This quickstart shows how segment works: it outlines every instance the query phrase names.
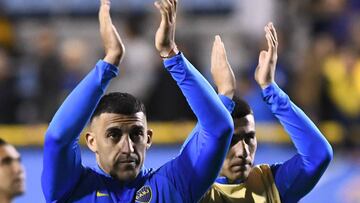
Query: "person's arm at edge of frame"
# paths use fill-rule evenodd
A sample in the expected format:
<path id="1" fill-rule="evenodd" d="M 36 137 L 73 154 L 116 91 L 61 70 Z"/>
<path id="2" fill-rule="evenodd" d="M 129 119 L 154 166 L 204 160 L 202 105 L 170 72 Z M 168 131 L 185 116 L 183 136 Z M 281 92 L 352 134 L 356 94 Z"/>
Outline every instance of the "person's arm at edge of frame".
<path id="1" fill-rule="evenodd" d="M 156 47 L 162 57 L 169 58 L 164 60 L 165 67 L 177 83 L 186 98 L 188 103 L 195 114 L 201 127 L 200 133 L 199 137 L 207 141 L 197 152 L 192 151 L 186 147 L 179 156 L 166 164 L 165 168 L 169 169 L 167 172 L 168 176 L 180 191 L 185 202 L 194 202 L 200 199 L 201 197 L 211 185 L 217 176 L 228 149 L 233 131 L 233 122 L 229 113 L 224 106 L 211 86 L 201 74 L 188 62 L 184 56 L 177 51 L 174 39 L 175 29 L 176 0 L 162 0 L 155 3 L 155 6 L 160 10 L 162 18 L 159 29 L 156 34 Z M 204 173 L 204 168 L 209 169 Z"/>
<path id="2" fill-rule="evenodd" d="M 255 78 L 262 89 L 264 101 L 266 102 L 273 113 L 279 120 L 289 135 L 297 150 L 297 154 L 289 160 L 281 164 L 276 164 L 272 166 L 273 175 L 275 178 L 275 182 L 283 202 L 297 202 L 312 190 L 326 169 L 333 157 L 333 152 L 331 146 L 326 139 L 312 121 L 306 116 L 304 112 L 293 103 L 290 99 L 276 84 L 274 80 L 277 57 L 277 49 L 278 43 L 276 31 L 272 23 L 269 23 L 265 28 L 267 43 L 268 41 L 268 51 L 260 51 L 259 64 L 255 73 Z"/>
<path id="3" fill-rule="evenodd" d="M 96 107 L 101 97 L 104 93 L 111 79 L 117 76 L 118 72 L 117 66 L 123 57 L 125 50 L 120 38 L 115 28 L 112 24 L 110 16 L 110 0 L 101 0 L 101 4 L 99 12 L 100 31 L 104 46 L 106 55 L 103 60 L 99 60 L 95 67 L 77 86 L 66 99 L 58 110 L 50 123 L 45 135 L 43 169 L 41 182 L 44 195 L 47 202 L 52 202 L 56 200 L 65 200 L 81 176 L 83 169 L 81 162 L 80 148 L 78 142 L 80 134 Z"/>
<path id="4" fill-rule="evenodd" d="M 215 38 L 212 49 L 211 58 L 211 72 L 213 80 L 217 89 L 219 99 L 221 100 L 223 104 L 229 112 L 231 114 L 234 108 L 234 103 L 232 100 L 235 93 L 236 87 L 236 81 L 235 76 L 231 67 L 228 61 L 225 47 L 219 35 L 216 35 Z M 196 138 L 200 130 L 200 126 L 198 122 L 193 130 L 184 142 L 181 148 L 180 152 L 186 147 L 189 142 L 192 142 L 192 144 L 199 144 Z M 195 138 L 196 140 L 190 141 Z"/>

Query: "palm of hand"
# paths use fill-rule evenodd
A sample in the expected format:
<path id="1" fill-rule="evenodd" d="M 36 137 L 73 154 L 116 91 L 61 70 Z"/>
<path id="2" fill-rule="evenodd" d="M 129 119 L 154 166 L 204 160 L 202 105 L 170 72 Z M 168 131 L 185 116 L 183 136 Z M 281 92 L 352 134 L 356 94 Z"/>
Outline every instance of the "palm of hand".
<path id="1" fill-rule="evenodd" d="M 278 45 L 276 33 L 274 26 L 270 22 L 265 28 L 267 42 L 268 46 L 268 50 L 266 51 L 261 51 L 259 55 L 259 60 L 258 65 L 255 72 L 255 79 L 260 86 L 260 87 L 264 89 L 265 88 L 273 82 L 274 82 L 276 65 L 277 59 L 277 47 Z"/>

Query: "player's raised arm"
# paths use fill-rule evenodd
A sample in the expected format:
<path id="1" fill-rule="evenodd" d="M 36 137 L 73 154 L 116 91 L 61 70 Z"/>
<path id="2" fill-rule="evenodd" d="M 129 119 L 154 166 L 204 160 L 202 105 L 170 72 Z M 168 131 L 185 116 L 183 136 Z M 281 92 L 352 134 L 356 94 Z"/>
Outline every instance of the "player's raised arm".
<path id="1" fill-rule="evenodd" d="M 297 150 L 297 154 L 292 158 L 282 164 L 274 165 L 272 169 L 274 173 L 275 182 L 283 202 L 297 202 L 310 191 L 316 184 L 329 164 L 333 155 L 332 148 L 325 138 L 315 125 L 305 114 L 302 110 L 298 108 L 280 88 L 275 84 L 275 71 L 277 59 L 277 51 L 278 41 L 276 31 L 272 23 L 265 26 L 266 38 L 268 46 L 268 51 L 261 51 L 259 57 L 259 64 L 255 73 L 255 79 L 259 85 L 263 90 L 264 101 L 266 102 L 273 113 L 279 120 L 289 135 Z"/>
<path id="2" fill-rule="evenodd" d="M 110 0 L 101 0 L 101 3 L 99 11 L 99 16 L 100 32 L 103 43 L 103 44 L 105 51 L 105 56 L 104 61 L 113 65 L 118 66 L 122 59 L 123 59 L 125 52 L 124 44 L 123 44 L 121 39 L 115 27 L 112 22 L 112 20 L 110 14 L 110 8 L 111 4 Z"/>
<path id="3" fill-rule="evenodd" d="M 211 58 L 211 71 L 212 77 L 214 81 L 218 91 L 218 94 L 226 96 L 230 99 L 232 99 L 233 98 L 236 87 L 236 82 L 235 77 L 227 58 L 226 50 L 224 44 L 221 39 L 221 37 L 217 35 L 215 38 L 212 49 Z"/>
<path id="4" fill-rule="evenodd" d="M 42 176 L 42 188 L 47 202 L 60 202 L 65 200 L 74 189 L 83 172 L 83 167 L 81 164 L 80 147 L 78 141 L 81 132 L 86 125 L 96 106 L 112 78 L 118 75 L 118 71 L 117 66 L 123 57 L 124 53 L 124 47 L 118 34 L 115 28 L 112 24 L 110 14 L 110 0 L 101 0 L 99 14 L 100 30 L 106 54 L 104 60 L 99 60 L 95 67 L 77 86 L 66 99 L 54 116 L 46 132 L 44 147 L 44 156 Z"/>
<path id="5" fill-rule="evenodd" d="M 198 137 L 201 141 L 201 145 L 190 145 L 184 148 L 181 154 L 175 159 L 163 167 L 160 172 L 164 172 L 167 177 L 171 180 L 180 192 L 183 198 L 183 202 L 194 202 L 198 201 L 215 179 L 220 169 L 230 142 L 231 137 L 233 130 L 233 123 L 230 115 L 209 83 L 205 79 L 176 48 L 176 44 L 174 40 L 175 36 L 176 12 L 177 4 L 177 0 L 162 0 L 155 3 L 161 14 L 161 23 L 156 35 L 155 45 L 161 57 L 168 58 L 163 62 L 166 68 L 177 83 L 198 120 L 200 129 Z"/>
<path id="6" fill-rule="evenodd" d="M 218 92 L 218 95 L 223 104 L 228 110 L 231 113 L 234 107 L 234 102 L 233 104 L 232 99 L 235 93 L 236 87 L 236 81 L 235 76 L 231 67 L 228 61 L 225 47 L 220 36 L 216 35 L 213 43 L 211 55 L 211 74 Z M 185 141 L 182 146 L 181 151 L 191 142 L 192 145 L 197 145 L 202 143 L 197 143 L 198 139 L 196 138 L 201 128 L 198 123 L 191 133 Z M 196 139 L 192 141 L 192 139 Z"/>
<path id="7" fill-rule="evenodd" d="M 176 19 L 177 5 L 177 0 L 160 0 L 155 2 L 155 6 L 159 11 L 161 15 L 161 20 L 160 25 L 156 33 L 155 38 L 155 46 L 159 53 L 162 58 L 167 59 L 165 58 L 170 58 L 174 56 L 179 52 L 176 45 L 175 40 Z"/>
<path id="8" fill-rule="evenodd" d="M 262 89 L 264 89 L 272 83 L 274 83 L 275 79 L 275 74 L 276 64 L 278 56 L 277 54 L 278 42 L 276 31 L 272 24 L 272 23 L 269 24 L 264 27 L 266 34 L 265 36 L 267 41 L 268 49 L 267 51 L 263 50 L 260 52 L 258 65 L 255 72 L 255 79 L 256 81 Z"/>

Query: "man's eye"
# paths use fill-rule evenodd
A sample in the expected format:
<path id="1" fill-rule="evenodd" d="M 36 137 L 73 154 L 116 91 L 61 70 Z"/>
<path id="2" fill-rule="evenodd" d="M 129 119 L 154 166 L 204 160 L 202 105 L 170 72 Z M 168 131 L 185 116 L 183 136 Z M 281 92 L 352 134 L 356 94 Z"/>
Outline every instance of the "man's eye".
<path id="1" fill-rule="evenodd" d="M 143 136 L 144 135 L 144 131 L 145 130 L 136 128 L 132 130 L 131 133 L 133 135 L 139 136 Z"/>
<path id="2" fill-rule="evenodd" d="M 6 158 L 2 160 L 1 163 L 3 165 L 10 165 L 12 163 L 12 159 L 10 158 Z"/>
<path id="3" fill-rule="evenodd" d="M 139 129 L 132 131 L 130 134 L 130 136 L 133 141 L 133 142 L 137 142 L 141 140 L 141 139 L 144 135 L 144 131 L 140 129 Z"/>
<path id="4" fill-rule="evenodd" d="M 114 139 L 118 139 L 121 135 L 122 134 L 116 133 L 109 133 L 108 136 L 109 138 Z"/>
<path id="5" fill-rule="evenodd" d="M 142 135 L 140 136 L 144 135 L 144 131 L 142 130 L 137 130 L 136 133 L 138 135 Z"/>

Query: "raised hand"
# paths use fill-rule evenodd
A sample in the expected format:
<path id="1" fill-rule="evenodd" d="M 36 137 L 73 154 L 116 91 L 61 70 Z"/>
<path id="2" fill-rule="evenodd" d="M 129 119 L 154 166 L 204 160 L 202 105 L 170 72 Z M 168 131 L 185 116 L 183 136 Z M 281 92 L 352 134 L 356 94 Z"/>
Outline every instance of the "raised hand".
<path id="1" fill-rule="evenodd" d="M 169 58 L 175 55 L 179 52 L 175 43 L 176 12 L 177 8 L 177 0 L 159 0 L 155 2 L 156 9 L 157 8 L 158 9 L 161 15 L 161 22 L 159 27 L 156 33 L 155 40 L 155 45 L 157 50 L 162 58 Z"/>
<path id="2" fill-rule="evenodd" d="M 104 61 L 105 61 L 114 65 L 118 66 L 124 56 L 125 50 L 124 44 L 123 44 L 121 39 L 115 27 L 112 22 L 111 16 L 110 15 L 110 11 L 111 1 L 109 0 L 100 0 L 101 2 L 100 8 L 99 10 L 99 14 L 100 32 L 104 47 L 106 56 L 105 55 Z"/>
<path id="3" fill-rule="evenodd" d="M 277 34 L 275 28 L 272 23 L 268 23 L 265 27 L 264 29 L 266 34 L 265 36 L 267 41 L 268 46 L 268 50 L 267 51 L 263 50 L 260 52 L 258 65 L 255 72 L 255 79 L 262 89 L 264 89 L 273 82 L 274 82 L 276 65 L 278 56 L 277 54 L 278 42 Z"/>
<path id="4" fill-rule="evenodd" d="M 211 60 L 211 73 L 219 94 L 225 95 L 231 99 L 233 98 L 236 87 L 236 80 L 234 74 L 228 61 L 226 51 L 223 43 L 219 35 L 216 35 L 215 38 L 212 49 Z"/>

